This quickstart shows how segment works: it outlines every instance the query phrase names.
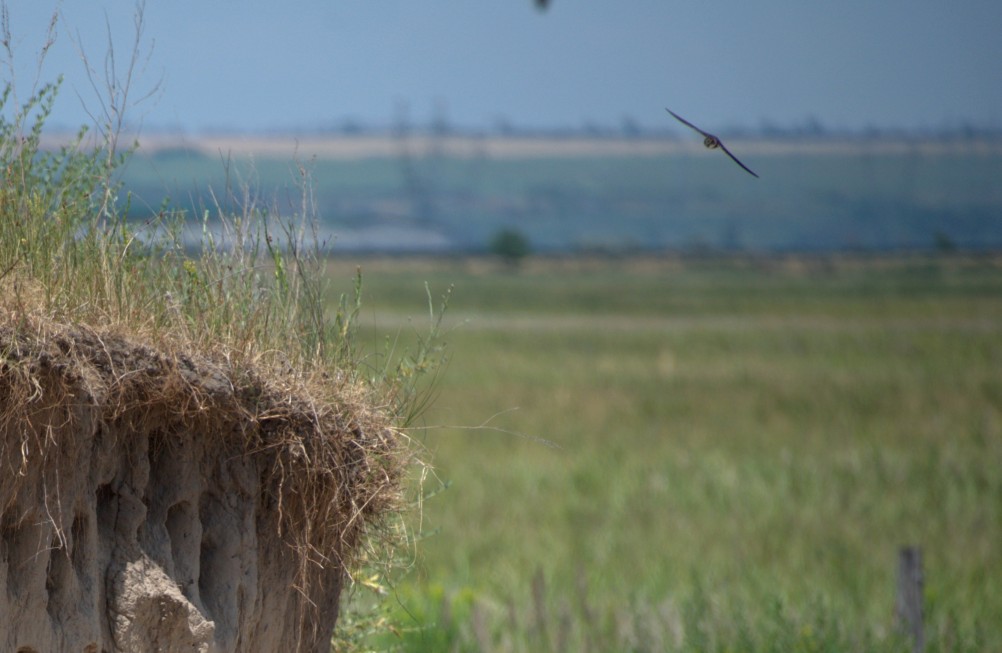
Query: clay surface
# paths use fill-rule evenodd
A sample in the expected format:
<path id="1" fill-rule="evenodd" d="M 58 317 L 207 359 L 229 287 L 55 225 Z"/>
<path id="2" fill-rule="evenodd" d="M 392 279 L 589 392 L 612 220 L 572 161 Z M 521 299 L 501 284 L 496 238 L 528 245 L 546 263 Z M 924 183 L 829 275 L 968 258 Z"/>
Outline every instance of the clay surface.
<path id="1" fill-rule="evenodd" d="M 315 544 L 295 524 L 318 528 L 294 481 L 308 478 L 352 504 L 352 477 L 369 477 L 363 430 L 342 415 L 308 415 L 303 407 L 251 378 L 235 383 L 225 367 L 168 355 L 121 338 L 70 329 L 38 341 L 8 330 L 0 331 L 0 651 L 149 652 L 328 651 L 344 574 L 340 558 L 358 537 L 353 530 Z M 337 463 L 345 469 L 317 475 L 316 460 L 328 452 L 361 451 Z M 319 526 L 340 528 L 328 518 Z"/>

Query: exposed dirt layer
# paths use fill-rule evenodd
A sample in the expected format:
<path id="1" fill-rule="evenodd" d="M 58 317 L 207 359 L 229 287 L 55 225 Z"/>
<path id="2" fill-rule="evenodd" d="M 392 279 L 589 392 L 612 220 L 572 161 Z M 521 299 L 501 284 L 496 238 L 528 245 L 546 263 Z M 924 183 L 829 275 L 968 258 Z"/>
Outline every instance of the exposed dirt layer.
<path id="1" fill-rule="evenodd" d="M 399 484 L 399 440 L 387 423 L 347 386 L 333 379 L 319 382 L 329 392 L 318 398 L 316 379 L 307 383 L 290 373 L 262 376 L 252 370 L 159 350 L 115 334 L 76 327 L 22 322 L 0 326 L 0 651 L 327 651 L 347 562 L 368 526 L 396 504 Z"/>

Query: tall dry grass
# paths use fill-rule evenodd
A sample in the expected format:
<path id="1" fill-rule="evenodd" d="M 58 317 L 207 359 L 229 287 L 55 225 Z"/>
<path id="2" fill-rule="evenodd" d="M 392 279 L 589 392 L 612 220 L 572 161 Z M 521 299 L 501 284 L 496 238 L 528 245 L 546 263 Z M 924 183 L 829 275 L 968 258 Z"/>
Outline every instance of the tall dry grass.
<path id="1" fill-rule="evenodd" d="M 323 548 L 339 551 L 339 560 L 357 580 L 377 579 L 395 563 L 398 549 L 408 545 L 408 530 L 396 515 L 407 508 L 397 483 L 416 460 L 410 440 L 400 429 L 423 408 L 424 383 L 440 358 L 433 332 L 416 348 L 388 354 L 380 366 L 363 365 L 355 345 L 362 279 L 357 273 L 352 287 L 331 305 L 324 266 L 327 253 L 317 236 L 310 167 L 297 161 L 295 183 L 302 199 L 296 210 L 284 212 L 259 201 L 251 187 L 226 188 L 224 197 L 197 216 L 171 209 L 169 202 L 151 210 L 143 221 L 128 220 L 131 198 L 122 191 L 118 173 L 133 151 L 125 143 L 123 112 L 131 105 L 126 95 L 133 79 L 105 79 L 96 132 L 84 129 L 55 150 L 43 146 L 45 125 L 56 102 L 61 82 L 36 84 L 30 96 L 21 100 L 9 82 L 0 95 L 0 319 L 8 328 L 44 338 L 45 334 L 102 333 L 151 346 L 168 358 L 203 359 L 232 377 L 265 379 L 270 392 L 282 385 L 298 407 L 311 407 L 314 418 L 305 421 L 323 431 L 322 424 L 362 431 L 355 444 L 375 437 L 371 470 L 382 485 L 345 515 L 331 501 L 330 479 L 342 478 L 342 459 L 319 444 L 316 466 L 284 484 L 302 498 L 300 525 L 358 529 L 364 520 L 363 538 L 352 538 L 350 553 L 338 544 L 343 533 L 308 533 L 303 541 L 304 560 L 323 561 Z M 0 359 L 9 373 L 19 361 L 0 350 Z M 141 38 L 142 4 L 136 21 L 136 42 Z M 3 31 L 7 46 L 11 28 L 3 11 Z M 127 74 L 131 76 L 139 49 L 134 47 Z M 353 623 L 370 622 L 368 615 L 355 615 Z"/>

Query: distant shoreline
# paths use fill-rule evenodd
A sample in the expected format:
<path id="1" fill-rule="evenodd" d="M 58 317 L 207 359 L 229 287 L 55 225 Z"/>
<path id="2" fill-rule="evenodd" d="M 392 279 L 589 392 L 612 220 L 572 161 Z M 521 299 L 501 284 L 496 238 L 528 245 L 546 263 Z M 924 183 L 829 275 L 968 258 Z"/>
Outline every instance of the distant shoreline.
<path id="1" fill-rule="evenodd" d="M 441 136 L 417 133 L 404 137 L 388 134 L 365 134 L 361 135 L 245 134 L 206 135 L 152 134 L 120 139 L 124 143 L 139 142 L 139 153 L 151 156 L 175 150 L 213 156 L 223 155 L 288 159 L 357 160 L 371 158 L 397 158 L 404 154 L 415 156 L 440 155 L 455 158 L 481 158 L 504 159 L 604 157 L 649 157 L 708 153 L 698 139 L 664 136 L 519 136 L 450 134 Z M 841 155 L 862 153 L 886 155 L 903 154 L 933 155 L 955 153 L 991 155 L 1002 155 L 1002 138 L 985 137 L 883 136 L 868 138 L 861 134 L 841 138 L 832 136 L 804 138 L 734 137 L 726 140 L 727 144 L 745 153 L 758 155 L 823 154 Z M 70 135 L 50 135 L 43 138 L 45 146 L 54 148 L 71 141 Z"/>

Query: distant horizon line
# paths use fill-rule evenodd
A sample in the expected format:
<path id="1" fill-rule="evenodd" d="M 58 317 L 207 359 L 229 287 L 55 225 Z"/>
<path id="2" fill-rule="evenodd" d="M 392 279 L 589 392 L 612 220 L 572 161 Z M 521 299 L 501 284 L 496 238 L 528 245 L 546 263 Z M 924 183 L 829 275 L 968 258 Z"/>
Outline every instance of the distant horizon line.
<path id="1" fill-rule="evenodd" d="M 123 134 L 133 136 L 219 137 L 225 136 L 278 137 L 300 136 L 311 137 L 397 137 L 416 136 L 446 138 L 450 137 L 473 138 L 514 138 L 624 140 L 642 138 L 688 141 L 689 136 L 672 125 L 650 128 L 628 120 L 618 126 L 598 124 L 586 124 L 574 126 L 540 126 L 496 125 L 488 127 L 424 124 L 389 125 L 346 119 L 337 124 L 325 126 L 243 128 L 230 126 L 215 126 L 188 128 L 181 125 L 143 124 L 138 128 L 130 127 L 123 130 Z M 825 140 L 854 138 L 867 139 L 935 138 L 966 139 L 1002 138 L 1002 127 L 980 125 L 965 121 L 937 126 L 909 127 L 869 126 L 855 128 L 826 126 L 819 122 L 806 122 L 787 125 L 768 123 L 755 127 L 733 125 L 716 129 L 719 135 L 752 140 L 812 139 Z M 51 135 L 77 134 L 82 126 L 71 127 L 60 124 L 43 130 Z"/>
<path id="2" fill-rule="evenodd" d="M 370 158 L 397 158 L 401 156 L 506 159 L 602 157 L 702 156 L 708 154 L 701 141 L 672 133 L 653 135 L 596 135 L 583 133 L 533 135 L 527 134 L 494 135 L 451 133 L 447 134 L 375 132 L 362 134 L 320 133 L 264 133 L 188 134 L 147 132 L 138 135 L 125 133 L 118 142 L 134 141 L 137 155 L 149 157 L 176 156 L 214 157 L 221 153 L 226 155 L 291 159 L 310 157 L 332 160 L 354 160 Z M 986 155 L 1002 155 L 1002 132 L 987 135 L 953 134 L 924 135 L 890 134 L 750 136 L 729 136 L 730 142 L 739 144 L 743 153 L 770 156 L 797 154 L 845 155 L 859 153 L 890 155 L 929 155 L 965 152 Z M 55 151 L 75 140 L 75 134 L 49 134 L 42 135 L 41 147 Z M 84 144 L 88 147 L 99 146 L 93 133 Z"/>

